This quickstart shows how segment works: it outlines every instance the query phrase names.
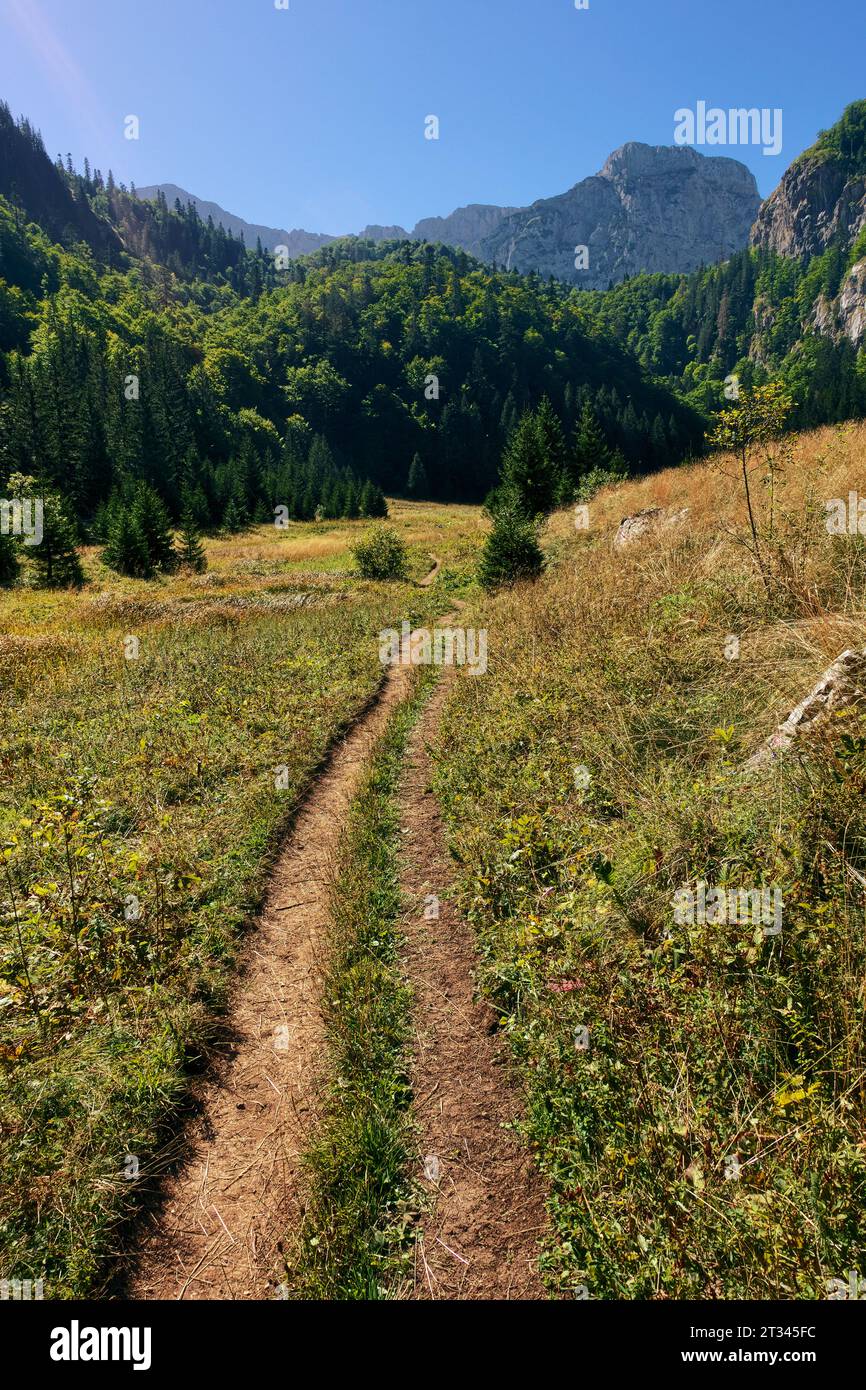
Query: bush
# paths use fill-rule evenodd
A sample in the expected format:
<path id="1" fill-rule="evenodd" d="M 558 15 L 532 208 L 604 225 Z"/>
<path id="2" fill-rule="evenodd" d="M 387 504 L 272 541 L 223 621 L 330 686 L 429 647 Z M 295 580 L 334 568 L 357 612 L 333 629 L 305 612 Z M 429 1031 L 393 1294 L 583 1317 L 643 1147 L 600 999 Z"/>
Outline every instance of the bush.
<path id="1" fill-rule="evenodd" d="M 527 516 L 516 498 L 501 500 L 494 514 L 494 525 L 485 542 L 479 566 L 478 577 L 484 589 L 491 590 L 522 580 L 538 578 L 544 569 L 544 556 L 537 537 L 537 524 Z"/>
<path id="2" fill-rule="evenodd" d="M 611 457 L 607 466 L 594 467 L 580 478 L 576 493 L 576 501 L 581 502 L 588 502 L 602 489 L 625 481 L 628 475 L 628 465 L 623 456 L 617 451 Z"/>
<path id="3" fill-rule="evenodd" d="M 408 568 L 408 554 L 406 544 L 391 528 L 379 527 L 370 533 L 355 547 L 353 552 L 359 572 L 363 578 L 375 580 L 398 580 L 407 578 Z"/>

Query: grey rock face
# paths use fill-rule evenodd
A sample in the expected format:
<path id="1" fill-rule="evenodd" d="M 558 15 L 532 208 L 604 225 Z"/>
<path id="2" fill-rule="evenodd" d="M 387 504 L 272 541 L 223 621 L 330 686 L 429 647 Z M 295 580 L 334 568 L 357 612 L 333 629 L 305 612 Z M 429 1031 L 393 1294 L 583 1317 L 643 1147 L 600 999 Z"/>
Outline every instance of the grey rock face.
<path id="1" fill-rule="evenodd" d="M 640 271 L 687 272 L 725 258 L 745 247 L 761 201 L 753 175 L 740 161 L 722 157 L 707 157 L 688 147 L 656 147 L 631 142 L 613 153 L 597 175 L 587 178 L 566 193 L 506 215 L 480 243 L 481 258 L 525 272 L 533 270 L 591 289 L 602 289 Z M 576 247 L 588 247 L 588 269 L 576 268 Z"/>
<path id="2" fill-rule="evenodd" d="M 414 228 L 413 238 L 458 246 L 483 260 L 484 256 L 483 248 L 485 239 L 493 234 L 505 218 L 518 210 L 512 208 L 475 204 L 458 209 L 447 217 L 433 217 L 420 220 Z"/>
<path id="3" fill-rule="evenodd" d="M 751 245 L 772 250 L 783 256 L 811 258 L 822 253 L 832 241 L 841 240 L 849 247 L 866 223 L 866 181 L 861 178 L 847 180 L 839 164 L 831 160 L 807 156 L 794 163 L 783 177 L 779 186 L 762 206 L 751 234 Z"/>
<path id="4" fill-rule="evenodd" d="M 579 183 L 566 193 L 519 209 L 474 203 L 445 216 L 421 219 L 411 233 L 401 226 L 367 226 L 359 236 L 376 241 L 411 239 L 438 242 L 458 247 L 486 262 L 557 278 L 589 289 L 600 288 L 643 270 L 684 273 L 727 257 L 746 245 L 760 202 L 753 174 L 740 162 L 726 157 L 707 157 L 688 147 L 655 147 L 629 142 L 610 156 L 599 173 Z M 254 225 L 169 183 L 137 190 L 139 198 L 153 198 L 161 188 L 171 208 L 175 198 L 194 202 L 203 220 L 210 216 L 254 247 L 258 237 L 267 251 L 286 245 L 290 256 L 307 254 L 337 238 L 328 235 Z M 576 247 L 588 248 L 588 268 L 576 269 Z"/>
<path id="5" fill-rule="evenodd" d="M 809 732 L 828 715 L 860 701 L 863 697 L 863 688 L 866 683 L 866 650 L 858 651 L 849 649 L 842 653 L 824 673 L 813 689 L 751 757 L 745 766 L 745 771 L 750 772 L 765 768 L 787 753 L 796 740 Z"/>
<path id="6" fill-rule="evenodd" d="M 843 282 L 838 299 L 838 315 L 840 331 L 856 346 L 860 345 L 866 336 L 866 260 L 861 260 L 853 266 Z"/>
<path id="7" fill-rule="evenodd" d="M 614 538 L 614 548 L 622 549 L 657 529 L 666 530 L 685 522 L 690 514 L 690 508 L 686 507 L 666 514 L 661 508 L 648 508 L 623 519 Z"/>
<path id="8" fill-rule="evenodd" d="M 370 240 L 376 242 L 396 240 L 405 240 L 410 238 L 410 233 L 404 228 L 398 225 L 384 226 L 377 224 L 371 224 L 364 228 L 358 235 L 361 240 Z"/>

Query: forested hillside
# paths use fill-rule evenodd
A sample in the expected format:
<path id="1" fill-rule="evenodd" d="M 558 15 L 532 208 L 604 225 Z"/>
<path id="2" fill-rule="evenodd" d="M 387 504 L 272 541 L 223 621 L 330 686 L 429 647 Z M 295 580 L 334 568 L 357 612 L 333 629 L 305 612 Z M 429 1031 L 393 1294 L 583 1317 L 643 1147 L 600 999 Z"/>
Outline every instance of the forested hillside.
<path id="1" fill-rule="evenodd" d="M 569 432 L 590 404 L 610 444 L 637 470 L 674 462 L 702 447 L 700 417 L 646 377 L 630 355 L 585 325 L 576 297 L 557 283 L 487 270 L 460 251 L 411 243 L 340 242 L 287 266 L 200 220 L 194 208 L 141 203 L 89 166 L 81 176 L 49 160 L 36 133 L 5 115 L 2 125 L 15 175 L 6 179 L 0 211 L 0 481 L 20 472 L 62 492 L 86 529 L 109 497 L 143 480 L 158 492 L 175 518 L 188 506 L 204 527 L 268 517 L 281 504 L 298 518 L 381 509 L 377 492 L 411 490 L 440 498 L 480 500 L 496 481 L 503 448 L 524 410 L 546 394 Z"/>
<path id="2" fill-rule="evenodd" d="M 866 206 L 863 177 L 866 166 L 866 102 L 857 102 L 792 165 L 775 194 L 765 203 L 754 230 L 751 247 L 714 266 L 687 276 L 639 275 L 606 293 L 587 293 L 582 300 L 588 329 L 603 329 L 634 353 L 644 367 L 706 414 L 724 405 L 725 379 L 733 374 L 748 387 L 781 378 L 790 388 L 796 404 L 794 426 L 805 427 L 859 417 L 866 413 L 866 359 L 863 348 L 866 325 Z"/>

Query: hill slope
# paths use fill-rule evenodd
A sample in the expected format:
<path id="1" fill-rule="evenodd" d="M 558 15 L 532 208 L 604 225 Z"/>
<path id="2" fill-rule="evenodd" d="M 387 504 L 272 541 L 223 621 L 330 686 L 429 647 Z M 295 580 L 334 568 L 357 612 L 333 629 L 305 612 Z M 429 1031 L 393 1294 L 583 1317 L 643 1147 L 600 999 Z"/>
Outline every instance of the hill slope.
<path id="1" fill-rule="evenodd" d="M 770 599 L 746 548 L 749 523 L 733 457 L 667 472 L 600 494 L 590 505 L 588 531 L 576 531 L 570 514 L 555 518 L 548 537 L 550 576 L 464 614 L 462 621 L 487 628 L 490 666 L 484 678 L 457 681 L 436 753 L 436 790 L 446 808 L 466 913 L 477 925 L 485 990 L 498 1010 L 526 1087 L 529 1115 L 523 1130 L 551 1187 L 548 1274 L 561 1296 L 597 1299 L 821 1299 L 861 1261 L 864 1152 L 863 914 L 866 861 L 866 705 L 847 702 L 788 758 L 745 776 L 747 759 L 844 650 L 866 651 L 866 570 L 862 537 L 827 535 L 823 503 L 861 486 L 866 426 L 821 431 L 794 442 L 777 500 Z M 677 893 L 766 890 L 773 910 L 764 918 L 725 897 L 725 916 L 675 915 Z M 622 516 L 650 507 L 690 511 L 678 524 L 617 551 L 612 542 Z M 758 525 L 768 535 L 769 494 L 760 495 Z"/>

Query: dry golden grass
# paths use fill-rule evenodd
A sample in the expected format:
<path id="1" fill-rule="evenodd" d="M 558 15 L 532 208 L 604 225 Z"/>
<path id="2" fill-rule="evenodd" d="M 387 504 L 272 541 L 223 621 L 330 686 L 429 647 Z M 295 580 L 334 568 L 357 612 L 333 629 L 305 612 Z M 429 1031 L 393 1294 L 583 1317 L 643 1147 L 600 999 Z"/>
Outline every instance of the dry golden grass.
<path id="1" fill-rule="evenodd" d="M 546 1261 L 552 1282 L 565 1295 L 583 1283 L 593 1298 L 822 1298 L 828 1281 L 862 1265 L 866 1048 L 864 1043 L 866 828 L 866 719 L 856 710 L 836 719 L 801 752 L 754 779 L 741 776 L 747 758 L 846 647 L 866 647 L 866 539 L 827 535 L 824 502 L 862 489 L 866 425 L 844 425 L 797 439 L 777 500 L 776 536 L 766 538 L 768 497 L 758 468 L 752 482 L 773 578 L 768 595 L 745 544 L 750 532 L 734 459 L 719 458 L 606 489 L 589 504 L 590 530 L 578 531 L 571 510 L 552 517 L 544 538 L 551 566 L 543 581 L 504 592 L 485 606 L 490 666 L 484 679 L 458 678 L 442 729 L 437 780 L 463 876 L 464 902 L 481 935 L 485 986 L 500 1008 L 526 1078 L 529 1135 L 551 1184 L 552 1237 Z M 783 935 L 766 939 L 750 924 L 677 926 L 672 895 L 698 882 L 779 888 L 785 903 Z M 613 541 L 621 519 L 649 506 L 691 511 L 684 521 L 616 551 Z M 575 1029 L 589 1028 L 591 1050 L 575 1053 Z M 724 656 L 731 635 L 741 640 L 739 660 Z M 732 1154 L 743 1166 L 736 1182 L 725 1177 Z M 575 780 L 576 768 L 589 774 L 585 791 Z"/>

